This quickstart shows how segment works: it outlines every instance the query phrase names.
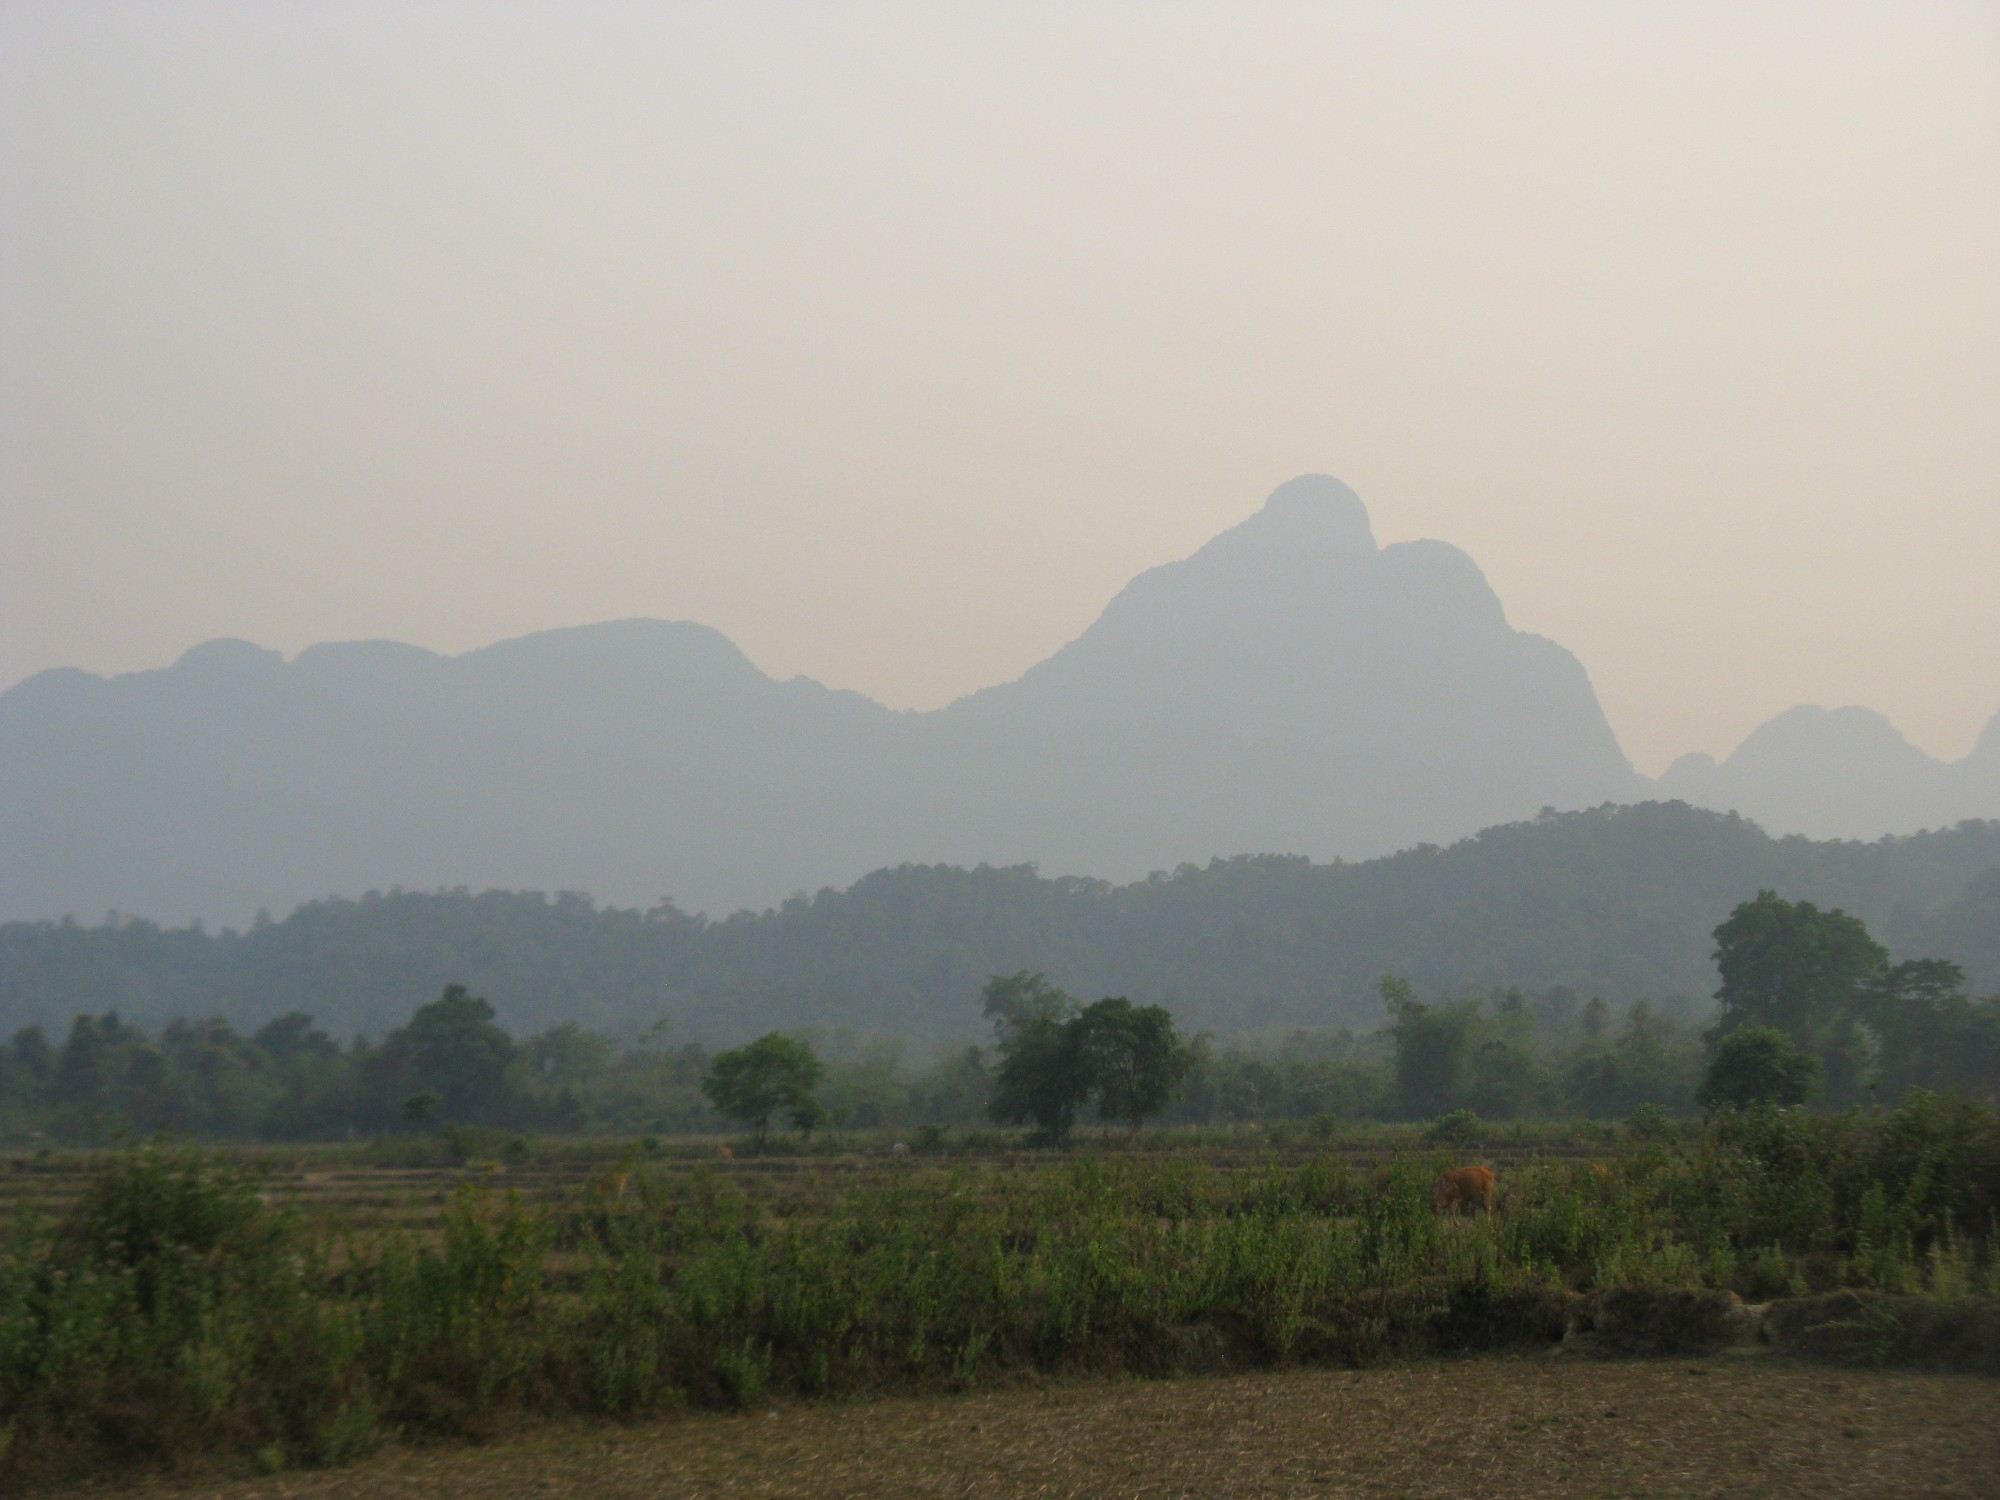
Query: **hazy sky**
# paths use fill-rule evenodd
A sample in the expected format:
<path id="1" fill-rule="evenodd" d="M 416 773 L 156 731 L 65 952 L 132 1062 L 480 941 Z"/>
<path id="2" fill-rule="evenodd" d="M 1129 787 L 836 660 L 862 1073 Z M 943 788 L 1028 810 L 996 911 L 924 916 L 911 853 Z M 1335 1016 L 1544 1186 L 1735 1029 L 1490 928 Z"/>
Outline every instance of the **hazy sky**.
<path id="1" fill-rule="evenodd" d="M 1801 701 L 1876 706 L 1933 753 L 1956 758 L 2000 705 L 2000 5 L 1934 4 L 1005 4 L 108 4 L 0 2 L 0 686 L 54 664 L 131 671 L 223 634 L 282 648 L 379 635 L 453 651 L 541 628 L 640 614 L 712 623 L 775 676 L 804 673 L 899 706 L 930 706 L 1019 672 L 1079 632 L 1132 574 L 1193 550 L 1299 471 L 1337 473 L 1369 502 L 1380 540 L 1441 536 L 1476 557 L 1517 623 L 1581 656 L 1630 755 L 1649 772 L 1689 748 L 1725 752 L 1765 717 Z"/>

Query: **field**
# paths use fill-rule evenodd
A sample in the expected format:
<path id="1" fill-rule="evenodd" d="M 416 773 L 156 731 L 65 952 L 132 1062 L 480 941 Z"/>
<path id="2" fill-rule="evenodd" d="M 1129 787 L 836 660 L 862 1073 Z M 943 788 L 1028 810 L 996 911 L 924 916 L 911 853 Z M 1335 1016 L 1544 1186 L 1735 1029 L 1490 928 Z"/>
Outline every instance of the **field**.
<path id="1" fill-rule="evenodd" d="M 695 1496 L 812 1500 L 872 1497 L 1123 1497 L 1434 1496 L 1772 1495 L 1985 1498 L 2000 1467 L 2000 1404 L 1993 1379 L 1868 1371 L 1832 1371 L 1739 1360 L 1593 1362 L 1487 1357 L 1352 1371 L 1301 1370 L 1167 1381 L 1089 1380 L 952 1396 L 773 1406 L 738 1415 L 701 1414 L 630 1427 L 563 1428 L 477 1448 L 393 1449 L 347 1469 L 219 1485 L 164 1482 L 137 1492 L 157 1500 L 403 1500 L 414 1495 L 511 1499 L 568 1493 L 618 1500 Z"/>
<path id="2" fill-rule="evenodd" d="M 0 1162 L 0 1478 L 21 1487 L 108 1476 L 287 1472 L 352 1464 L 353 1493 L 388 1493 L 383 1446 L 420 1444 L 423 1464 L 480 1464 L 431 1445 L 594 1423 L 523 1463 L 567 1463 L 607 1433 L 670 1466 L 797 1428 L 796 1454 L 830 1453 L 870 1423 L 956 1423 L 975 1400 L 1027 1433 L 1052 1391 L 1070 1423 L 1187 1424 L 1176 1403 L 1260 1401 L 1306 1425 L 1346 1370 L 1421 1392 L 1429 1370 L 1493 1394 L 1492 1361 L 1443 1363 L 1462 1353 L 1513 1353 L 1561 1406 L 1607 1380 L 1653 1381 L 1647 1420 L 1694 1421 L 1700 1381 L 1807 1379 L 1782 1358 L 1686 1366 L 1720 1350 L 1770 1351 L 1853 1367 L 1918 1366 L 2000 1375 L 2000 1120 L 1980 1105 L 1929 1098 L 1885 1115 L 1766 1114 L 1609 1138 L 1593 1126 L 1448 1147 L 1407 1126 L 1274 1141 L 1254 1132 L 1102 1134 L 1059 1156 L 990 1136 L 895 1154 L 888 1139 L 823 1139 L 810 1151 L 751 1156 L 741 1141 L 535 1142 L 467 1135 L 285 1151 L 36 1153 Z M 1503 1184 L 1496 1215 L 1437 1214 L 1429 1192 L 1442 1165 L 1491 1161 Z M 1352 1452 L 1377 1453 L 1389 1486 L 1422 1492 L 1392 1423 Z M 1940 1387 L 1995 1406 L 1992 1379 L 1963 1374 Z M 1682 1365 L 1603 1365 L 1601 1355 L 1673 1355 Z M 1938 1452 L 1987 1441 L 1972 1426 Z M 656 1440 L 629 1426 L 665 1418 Z M 801 1456 L 799 1485 L 825 1466 Z M 1191 1469 L 1191 1492 L 1222 1492 Z M 1114 1453 L 1109 1435 L 1077 1450 Z"/>
<path id="3" fill-rule="evenodd" d="M 803 1147 L 782 1140 L 760 1155 L 737 1137 L 683 1137 L 655 1140 L 528 1138 L 502 1131 L 468 1131 L 379 1142 L 295 1147 L 214 1147 L 206 1153 L 211 1162 L 249 1172 L 266 1200 L 298 1211 L 317 1233 L 404 1229 L 435 1236 L 449 1204 L 464 1190 L 505 1193 L 532 1207 L 555 1210 L 577 1201 L 604 1174 L 643 1174 L 670 1188 L 696 1177 L 727 1184 L 760 1208 L 781 1215 L 808 1210 L 856 1187 L 908 1182 L 913 1172 L 958 1166 L 980 1171 L 1045 1167 L 1054 1159 L 995 1132 L 963 1132 L 905 1158 L 891 1154 L 898 1138 L 890 1134 L 832 1134 Z M 1453 1152 L 1396 1127 L 1352 1127 L 1335 1138 L 1225 1127 L 1171 1131 L 1084 1130 L 1075 1153 L 1116 1162 L 1169 1163 L 1221 1172 L 1335 1160 L 1361 1170 L 1414 1154 L 1443 1161 Z M 114 1153 L 100 1150 L 51 1148 L 0 1153 L 0 1223 L 31 1214 L 53 1219 L 68 1211 Z M 1503 1172 L 1527 1166 L 1611 1158 L 1619 1140 L 1608 1126 L 1532 1127 L 1466 1149 Z"/>

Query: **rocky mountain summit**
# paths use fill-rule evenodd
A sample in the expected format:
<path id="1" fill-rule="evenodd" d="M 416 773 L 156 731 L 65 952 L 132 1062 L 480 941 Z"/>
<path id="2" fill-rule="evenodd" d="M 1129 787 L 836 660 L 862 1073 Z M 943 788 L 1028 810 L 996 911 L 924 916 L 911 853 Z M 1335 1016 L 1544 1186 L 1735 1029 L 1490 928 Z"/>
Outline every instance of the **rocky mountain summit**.
<path id="1" fill-rule="evenodd" d="M 694 623 L 632 620 L 536 634 L 453 657 L 386 641 L 319 645 L 293 658 L 229 639 L 195 647 L 170 668 L 105 679 L 74 670 L 45 672 L 0 695 L 0 920 L 125 914 L 236 925 L 314 897 L 398 888 L 586 889 L 602 900 L 727 913 L 909 862 L 1015 864 L 1119 880 L 1242 852 L 1361 859 L 1557 809 L 1642 800 L 1656 792 L 1625 760 L 1579 661 L 1554 642 L 1515 630 L 1472 559 L 1437 540 L 1377 546 L 1362 501 L 1337 479 L 1310 475 L 1280 486 L 1259 512 L 1185 559 L 1147 571 L 1118 594 L 1088 631 L 1022 676 L 931 713 L 902 713 L 807 680 L 773 681 L 716 631 Z M 1877 834 L 2000 812 L 2000 722 L 1965 764 L 1939 768 L 1874 716 L 1802 710 L 1773 722 L 1723 764 L 1684 759 L 1662 781 L 1661 793 L 1747 813 L 1779 831 Z"/>

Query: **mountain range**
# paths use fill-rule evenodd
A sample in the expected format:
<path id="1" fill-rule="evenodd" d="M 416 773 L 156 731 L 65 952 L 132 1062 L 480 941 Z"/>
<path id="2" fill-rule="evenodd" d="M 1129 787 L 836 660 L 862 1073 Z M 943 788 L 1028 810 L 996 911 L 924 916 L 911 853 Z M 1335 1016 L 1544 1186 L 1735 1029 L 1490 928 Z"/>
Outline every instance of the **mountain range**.
<path id="1" fill-rule="evenodd" d="M 2000 816 L 2000 715 L 1990 721 L 1969 756 L 1955 763 L 1942 763 L 1911 744 L 1883 714 L 1857 707 L 1831 709 L 1808 704 L 1783 712 L 1760 727 L 1721 763 L 1702 753 L 1680 757 L 1657 781 L 1657 795 L 1705 807 L 1741 811 L 1772 831 L 1824 839 L 1866 839 L 1948 825 L 1967 818 Z"/>
<path id="2" fill-rule="evenodd" d="M 585 890 L 613 902 L 729 912 L 905 864 L 1018 865 L 1123 881 L 1237 852 L 1362 860 L 1558 810 L 1667 797 L 1746 814 L 1774 832 L 1863 839 L 2000 814 L 2000 717 L 1965 761 L 1942 766 L 1865 710 L 1796 709 L 1764 726 L 1725 762 L 1687 756 L 1653 784 L 1626 761 L 1579 661 L 1556 643 L 1514 629 L 1473 560 L 1441 541 L 1376 545 L 1362 501 L 1335 479 L 1311 475 L 1281 486 L 1258 513 L 1187 558 L 1141 574 L 1080 637 L 1022 676 L 930 713 L 900 712 L 805 679 L 771 680 L 716 631 L 693 623 L 634 620 L 537 634 L 453 657 L 383 641 L 314 646 L 291 660 L 243 641 L 210 641 L 166 669 L 105 679 L 75 670 L 45 671 L 0 695 L 0 921 L 126 912 L 161 921 L 235 924 L 318 897 L 400 887 Z"/>

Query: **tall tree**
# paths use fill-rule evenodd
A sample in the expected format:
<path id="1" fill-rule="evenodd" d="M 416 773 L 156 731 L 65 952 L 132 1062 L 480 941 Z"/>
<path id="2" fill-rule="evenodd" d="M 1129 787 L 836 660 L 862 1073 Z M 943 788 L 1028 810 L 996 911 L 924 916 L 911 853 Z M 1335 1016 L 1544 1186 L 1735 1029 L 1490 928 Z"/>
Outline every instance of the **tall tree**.
<path id="1" fill-rule="evenodd" d="M 1442 1114 L 1457 1106 L 1469 1090 L 1473 1044 L 1479 1008 L 1477 1002 L 1443 1003 L 1433 1007 L 1417 1000 L 1412 986 L 1404 979 L 1385 975 L 1377 986 L 1389 1013 L 1388 1029 L 1394 1045 L 1395 1088 L 1398 1111 L 1408 1119 Z"/>
<path id="2" fill-rule="evenodd" d="M 471 995 L 464 985 L 447 985 L 439 999 L 419 1008 L 406 1026 L 391 1034 L 374 1060 L 392 1107 L 399 1108 L 413 1089 L 437 1095 L 436 1116 L 444 1120 L 487 1124 L 505 1115 L 508 1091 L 507 1071 L 514 1058 L 514 1042 L 494 1021 L 494 1008 L 483 998 Z"/>
<path id="3" fill-rule="evenodd" d="M 753 1127 L 759 1148 L 765 1144 L 770 1118 L 782 1109 L 796 1128 L 808 1132 L 824 1117 L 813 1091 L 824 1075 L 824 1065 L 808 1044 L 774 1031 L 738 1049 L 717 1053 L 700 1088 L 721 1115 Z"/>
<path id="4" fill-rule="evenodd" d="M 1698 1100 L 1707 1108 L 1728 1107 L 1747 1109 L 1762 1104 L 1792 1106 L 1804 1104 L 1814 1096 L 1820 1080 L 1819 1060 L 1795 1044 L 1786 1032 L 1770 1026 L 1741 1027 L 1721 1039 L 1698 1092 Z"/>
<path id="5" fill-rule="evenodd" d="M 1889 1099 L 1898 1099 L 1914 1087 L 1951 1088 L 1975 1096 L 2000 1099 L 2000 997 L 1975 1001 L 1967 994 L 1963 971 L 1956 964 L 1940 960 L 1915 960 L 1890 966 L 1865 989 L 1859 1013 L 1878 1043 L 1878 1080 Z"/>
<path id="6" fill-rule="evenodd" d="M 1158 1005 L 1136 1007 L 1125 997 L 1107 997 L 1092 1004 L 1079 1015 L 1076 1025 L 1098 1111 L 1102 1118 L 1130 1123 L 1135 1130 L 1173 1101 L 1193 1062 L 1192 1050 L 1181 1036 L 1170 1013 Z"/>
<path id="7" fill-rule="evenodd" d="M 1010 976 L 993 976 L 982 990 L 983 1011 L 993 1023 L 1000 1060 L 988 1109 L 993 1119 L 1007 1124 L 1033 1120 L 1044 1137 L 1057 1145 L 1066 1142 L 1093 1088 L 1090 1067 L 1082 1042 L 1077 1004 L 1067 993 L 1049 984 L 1042 974 L 1023 971 Z"/>
<path id="8" fill-rule="evenodd" d="M 1809 902 L 1789 902 L 1767 889 L 1736 908 L 1714 932 L 1721 1015 L 1709 1038 L 1716 1045 L 1739 1028 L 1766 1027 L 1780 1030 L 1821 1062 L 1829 1097 L 1836 1103 L 1850 1103 L 1863 1093 L 1868 1055 L 1866 1040 L 1859 1028 L 1859 1013 L 1868 988 L 1888 969 L 1888 955 L 1860 920 L 1837 909 L 1823 912 Z"/>

